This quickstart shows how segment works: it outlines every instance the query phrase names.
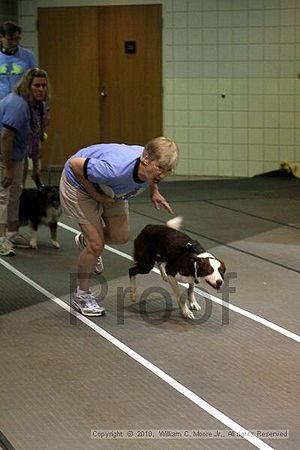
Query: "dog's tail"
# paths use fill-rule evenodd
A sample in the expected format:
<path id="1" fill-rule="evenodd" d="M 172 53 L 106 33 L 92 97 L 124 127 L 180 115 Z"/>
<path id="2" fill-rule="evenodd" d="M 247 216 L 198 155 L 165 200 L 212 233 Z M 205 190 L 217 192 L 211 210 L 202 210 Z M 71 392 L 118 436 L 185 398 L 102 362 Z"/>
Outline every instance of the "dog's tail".
<path id="1" fill-rule="evenodd" d="M 166 222 L 166 225 L 170 228 L 177 230 L 180 230 L 183 220 L 184 219 L 180 216 L 178 216 Z"/>

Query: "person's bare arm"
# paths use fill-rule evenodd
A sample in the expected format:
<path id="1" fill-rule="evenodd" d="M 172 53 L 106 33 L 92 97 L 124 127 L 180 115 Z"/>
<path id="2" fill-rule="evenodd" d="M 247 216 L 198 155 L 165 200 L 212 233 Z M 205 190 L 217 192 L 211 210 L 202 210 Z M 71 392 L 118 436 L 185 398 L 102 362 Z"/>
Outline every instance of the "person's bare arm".
<path id="1" fill-rule="evenodd" d="M 150 183 L 150 197 L 153 204 L 156 209 L 160 209 L 159 208 L 161 204 L 170 214 L 174 214 L 174 213 L 171 207 L 167 201 L 161 194 L 156 183 L 152 183 L 151 185 Z"/>
<path id="2" fill-rule="evenodd" d="M 84 177 L 84 165 L 86 158 L 79 157 L 75 157 L 70 160 L 70 166 L 73 173 L 76 178 L 79 182 L 86 190 L 90 194 L 92 198 L 96 200 L 97 202 L 109 205 L 115 202 L 115 200 L 105 194 L 101 194 L 94 186 L 93 184 Z"/>

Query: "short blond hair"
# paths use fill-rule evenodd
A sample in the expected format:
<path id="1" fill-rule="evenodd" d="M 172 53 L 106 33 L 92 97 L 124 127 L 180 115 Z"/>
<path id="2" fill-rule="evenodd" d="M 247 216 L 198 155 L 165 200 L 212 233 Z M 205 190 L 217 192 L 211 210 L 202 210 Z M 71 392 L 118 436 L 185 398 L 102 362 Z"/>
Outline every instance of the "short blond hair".
<path id="1" fill-rule="evenodd" d="M 169 138 L 165 137 L 157 137 L 147 142 L 145 146 L 142 154 L 142 158 L 147 157 L 150 161 L 154 161 L 158 163 L 162 166 L 169 169 L 174 170 L 178 164 L 179 156 L 179 149 L 177 144 Z"/>

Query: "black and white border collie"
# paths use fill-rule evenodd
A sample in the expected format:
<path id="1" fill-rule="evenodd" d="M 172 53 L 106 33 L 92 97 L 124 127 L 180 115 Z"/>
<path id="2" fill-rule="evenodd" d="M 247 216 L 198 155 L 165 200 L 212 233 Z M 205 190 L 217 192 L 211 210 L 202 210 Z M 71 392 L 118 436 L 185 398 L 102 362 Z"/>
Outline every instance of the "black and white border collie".
<path id="1" fill-rule="evenodd" d="M 196 299 L 194 293 L 194 284 L 199 282 L 199 277 L 215 289 L 219 289 L 223 283 L 225 270 L 226 270 L 224 262 L 216 258 L 210 253 L 206 252 L 199 243 L 198 241 L 193 240 L 186 234 L 179 231 L 182 221 L 182 217 L 177 217 L 168 221 L 166 225 L 147 225 L 140 233 L 134 241 L 134 254 L 135 266 L 129 269 L 130 286 L 131 288 L 130 295 L 131 301 L 136 301 L 136 282 L 135 278 L 137 274 L 148 274 L 157 262 L 162 277 L 164 281 L 168 281 L 174 291 L 180 311 L 185 318 L 191 319 L 195 318 L 192 310 L 200 310 L 201 308 Z M 179 288 L 178 281 L 184 283 L 188 283 L 187 297 Z"/>
<path id="2" fill-rule="evenodd" d="M 62 210 L 60 205 L 59 190 L 58 186 L 42 186 L 38 189 L 32 188 L 24 188 L 20 198 L 19 217 L 20 225 L 29 225 L 32 230 L 32 236 L 30 242 L 30 247 L 35 249 L 38 248 L 38 241 L 37 234 L 39 225 L 44 224 L 50 228 L 51 239 L 52 245 L 56 248 L 60 248 L 60 245 L 57 239 L 57 222 L 62 214 Z"/>

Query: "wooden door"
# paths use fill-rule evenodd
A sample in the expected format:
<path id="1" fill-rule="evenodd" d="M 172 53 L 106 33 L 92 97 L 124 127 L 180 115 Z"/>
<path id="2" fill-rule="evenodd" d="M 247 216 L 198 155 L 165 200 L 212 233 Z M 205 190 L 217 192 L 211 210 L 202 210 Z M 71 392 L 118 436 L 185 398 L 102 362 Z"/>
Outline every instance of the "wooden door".
<path id="1" fill-rule="evenodd" d="M 45 169 L 50 164 L 63 164 L 69 156 L 82 147 L 99 141 L 100 137 L 99 131 L 99 98 L 97 94 L 99 89 L 98 50 L 97 34 L 98 30 L 98 15 L 97 8 L 89 7 L 82 8 L 38 8 L 39 34 L 39 65 L 48 72 L 52 89 L 50 128 L 48 132 L 49 138 L 43 145 L 42 156 L 42 164 Z"/>
<path id="2" fill-rule="evenodd" d="M 115 141 L 143 145 L 150 139 L 162 134 L 162 72 L 161 49 L 161 5 L 140 5 L 138 6 L 115 6 L 99 7 L 99 56 L 100 78 L 100 137 L 103 142 L 111 142 Z"/>
<path id="3" fill-rule="evenodd" d="M 63 164 L 69 156 L 82 147 L 99 142 L 121 142 L 143 144 L 151 138 L 162 134 L 162 73 L 161 50 L 161 5 L 138 5 L 128 6 L 38 8 L 39 39 L 39 65 L 49 73 L 53 94 L 51 104 L 51 118 L 48 141 L 43 145 L 42 165 L 45 169 L 50 164 Z"/>

